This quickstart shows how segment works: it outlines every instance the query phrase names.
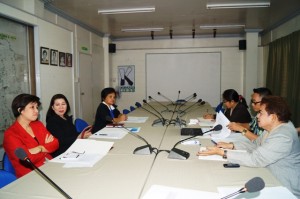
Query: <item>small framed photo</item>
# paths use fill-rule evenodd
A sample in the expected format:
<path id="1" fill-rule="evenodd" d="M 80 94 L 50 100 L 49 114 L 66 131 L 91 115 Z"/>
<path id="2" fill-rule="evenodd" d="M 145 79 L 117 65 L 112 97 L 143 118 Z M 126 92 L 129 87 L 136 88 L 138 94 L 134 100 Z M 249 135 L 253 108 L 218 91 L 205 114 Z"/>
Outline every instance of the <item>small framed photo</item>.
<path id="1" fill-rule="evenodd" d="M 49 48 L 41 47 L 40 50 L 40 63 L 43 64 L 49 64 Z"/>
<path id="2" fill-rule="evenodd" d="M 66 66 L 68 67 L 72 67 L 72 54 L 68 53 L 66 53 Z"/>
<path id="3" fill-rule="evenodd" d="M 59 66 L 64 67 L 66 66 L 66 53 L 62 52 L 59 52 Z"/>
<path id="4" fill-rule="evenodd" d="M 58 50 L 51 49 L 50 52 L 50 64 L 56 66 L 58 65 Z"/>

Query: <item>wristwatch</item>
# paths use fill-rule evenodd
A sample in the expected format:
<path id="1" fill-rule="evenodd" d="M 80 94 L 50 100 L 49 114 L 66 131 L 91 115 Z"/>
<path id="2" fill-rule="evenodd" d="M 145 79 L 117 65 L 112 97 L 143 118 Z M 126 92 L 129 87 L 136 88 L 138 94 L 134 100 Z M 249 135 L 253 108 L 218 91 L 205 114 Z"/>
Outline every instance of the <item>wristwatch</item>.
<path id="1" fill-rule="evenodd" d="M 245 128 L 244 128 L 241 133 L 242 133 L 243 136 L 245 136 L 245 134 L 246 134 L 248 130 Z"/>

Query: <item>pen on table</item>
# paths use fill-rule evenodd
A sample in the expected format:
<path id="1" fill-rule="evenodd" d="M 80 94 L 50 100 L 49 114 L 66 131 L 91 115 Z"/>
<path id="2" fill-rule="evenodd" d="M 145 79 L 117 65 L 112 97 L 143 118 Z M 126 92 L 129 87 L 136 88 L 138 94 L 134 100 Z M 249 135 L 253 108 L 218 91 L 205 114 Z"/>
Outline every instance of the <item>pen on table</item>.
<path id="1" fill-rule="evenodd" d="M 215 145 L 218 145 L 216 144 L 218 143 L 213 140 L 210 141 Z"/>

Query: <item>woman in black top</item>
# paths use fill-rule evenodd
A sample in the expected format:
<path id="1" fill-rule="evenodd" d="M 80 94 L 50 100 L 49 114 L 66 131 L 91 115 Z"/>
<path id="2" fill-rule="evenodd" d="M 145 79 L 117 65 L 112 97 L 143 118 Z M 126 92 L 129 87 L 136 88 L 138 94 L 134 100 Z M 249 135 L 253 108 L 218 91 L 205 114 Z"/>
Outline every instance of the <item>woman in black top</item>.
<path id="1" fill-rule="evenodd" d="M 123 114 L 120 113 L 115 104 L 116 92 L 114 88 L 104 88 L 101 92 L 101 97 L 102 101 L 99 105 L 96 112 L 95 121 L 93 125 L 92 133 L 94 133 L 102 129 L 103 128 L 108 124 L 119 123 L 119 122 L 127 120 L 127 115 Z"/>
<path id="2" fill-rule="evenodd" d="M 54 158 L 55 157 L 63 153 L 74 143 L 77 138 L 88 138 L 91 134 L 91 132 L 87 131 L 79 133 L 77 131 L 75 126 L 73 122 L 72 116 L 69 116 L 68 114 L 70 110 L 70 106 L 68 101 L 66 97 L 61 94 L 57 94 L 52 97 L 48 111 L 46 117 L 46 128 L 47 128 L 49 132 L 51 132 L 53 136 L 57 138 L 59 142 L 59 149 L 51 154 Z"/>
<path id="3" fill-rule="evenodd" d="M 223 104 L 226 108 L 224 114 L 228 119 L 230 122 L 234 122 L 242 124 L 244 123 L 249 124 L 252 120 L 250 113 L 249 113 L 247 104 L 244 98 L 237 93 L 234 89 L 229 89 L 224 91 L 222 96 L 223 98 Z M 212 115 L 208 114 L 204 116 L 204 118 L 208 119 L 212 119 L 215 117 Z"/>

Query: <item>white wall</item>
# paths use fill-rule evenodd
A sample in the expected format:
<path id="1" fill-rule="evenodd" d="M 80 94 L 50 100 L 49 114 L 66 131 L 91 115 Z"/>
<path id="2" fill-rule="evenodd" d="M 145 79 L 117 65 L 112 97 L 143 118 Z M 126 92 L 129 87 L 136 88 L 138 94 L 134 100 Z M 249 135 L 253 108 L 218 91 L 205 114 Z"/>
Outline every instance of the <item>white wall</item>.
<path id="1" fill-rule="evenodd" d="M 35 54 L 37 86 L 37 95 L 41 98 L 43 109 L 41 112 L 41 120 L 45 123 L 45 115 L 48 108 L 50 99 L 53 94 L 60 93 L 65 94 L 70 102 L 72 114 L 76 117 L 80 117 L 79 111 L 80 107 L 79 92 L 80 80 L 78 72 L 78 56 L 81 51 L 82 46 L 89 48 L 84 53 L 90 54 L 93 58 L 93 73 L 95 80 L 91 86 L 91 90 L 99 92 L 92 96 L 94 109 L 95 109 L 99 102 L 100 91 L 104 86 L 108 86 L 109 77 L 103 75 L 103 71 L 109 69 L 109 62 L 107 38 L 104 43 L 102 37 L 101 37 L 63 18 L 44 9 L 44 6 L 42 2 L 38 0 L 0 0 L 5 3 L 0 3 L 0 14 L 14 20 L 34 26 L 35 32 Z M 41 46 L 55 49 L 62 52 L 73 53 L 73 68 L 68 68 L 56 67 L 48 65 L 40 65 L 39 60 L 40 48 Z M 92 51 L 94 47 L 95 52 Z"/>
<path id="2" fill-rule="evenodd" d="M 238 41 L 244 38 L 209 38 L 187 39 L 173 39 L 172 40 L 168 39 L 164 40 L 150 40 L 128 41 L 115 41 L 117 49 L 115 54 L 111 54 L 111 68 L 112 66 L 111 85 L 115 88 L 118 83 L 117 68 L 121 65 L 135 65 L 135 78 L 136 92 L 132 93 L 122 93 L 121 99 L 117 102 L 120 110 L 127 108 L 131 105 L 134 105 L 135 101 L 143 102 L 141 101 L 146 98 L 146 89 L 145 91 L 146 84 L 145 75 L 146 53 L 183 53 L 206 52 L 221 52 L 221 89 L 220 98 L 223 91 L 229 88 L 233 88 L 243 95 L 243 78 L 244 56 L 244 51 L 239 50 L 238 45 Z M 199 98 L 205 99 L 206 98 L 199 93 Z"/>

